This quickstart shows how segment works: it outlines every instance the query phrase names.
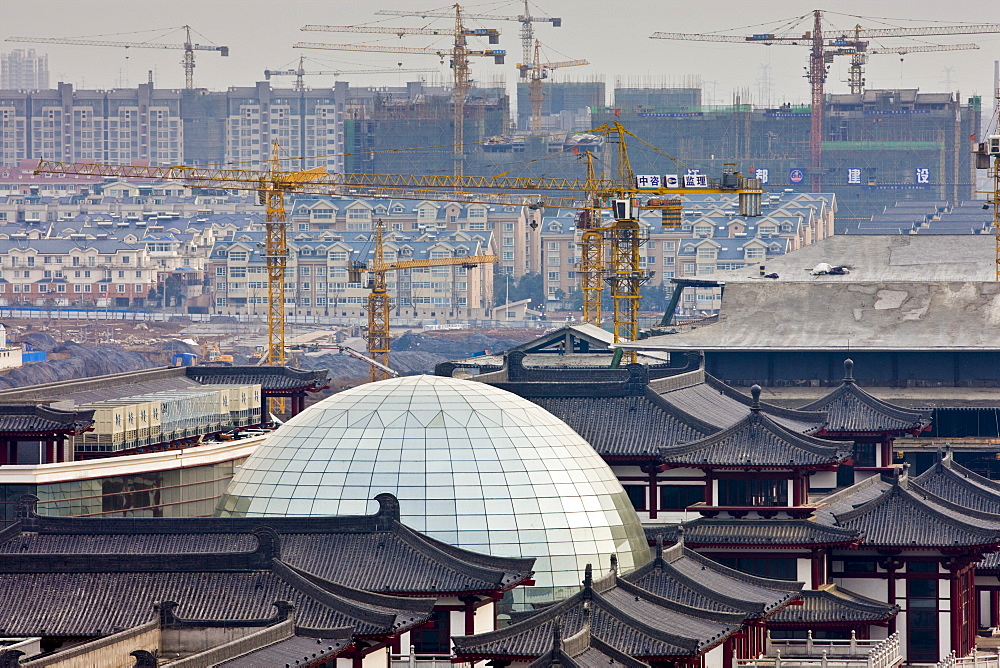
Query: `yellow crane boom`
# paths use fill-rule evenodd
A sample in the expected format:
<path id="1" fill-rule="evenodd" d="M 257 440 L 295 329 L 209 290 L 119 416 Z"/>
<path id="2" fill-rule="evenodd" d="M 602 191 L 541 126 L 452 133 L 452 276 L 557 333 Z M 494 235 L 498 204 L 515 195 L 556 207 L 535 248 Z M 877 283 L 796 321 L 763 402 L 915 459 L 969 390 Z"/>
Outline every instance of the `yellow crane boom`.
<path id="1" fill-rule="evenodd" d="M 391 297 L 388 292 L 387 272 L 403 269 L 462 265 L 470 268 L 484 264 L 497 264 L 501 261 L 495 254 L 401 261 L 387 263 L 384 259 L 384 220 L 378 219 L 375 225 L 373 262 L 370 268 L 365 262 L 355 262 L 350 269 L 350 282 L 360 282 L 362 271 L 369 271 L 372 277 L 368 302 L 368 356 L 377 363 L 371 366 L 371 382 L 390 377 L 384 369 L 388 369 L 391 342 L 390 323 Z"/>
<path id="2" fill-rule="evenodd" d="M 306 26 L 327 31 L 395 34 L 399 36 L 434 34 L 449 35 L 453 37 L 453 47 L 448 49 L 422 48 L 351 44 L 325 44 L 302 42 L 295 44 L 293 48 L 308 48 L 368 52 L 433 54 L 441 58 L 450 56 L 453 73 L 453 147 L 454 175 L 460 178 L 464 173 L 465 147 L 464 135 L 465 117 L 465 102 L 472 85 L 469 63 L 469 56 L 493 57 L 496 64 L 503 64 L 506 51 L 501 49 L 472 50 L 468 46 L 468 37 L 486 37 L 490 44 L 497 44 L 500 32 L 494 29 L 470 29 L 465 26 L 462 6 L 456 3 L 453 7 L 454 27 L 451 31 L 420 28 L 402 28 L 343 26 Z"/>

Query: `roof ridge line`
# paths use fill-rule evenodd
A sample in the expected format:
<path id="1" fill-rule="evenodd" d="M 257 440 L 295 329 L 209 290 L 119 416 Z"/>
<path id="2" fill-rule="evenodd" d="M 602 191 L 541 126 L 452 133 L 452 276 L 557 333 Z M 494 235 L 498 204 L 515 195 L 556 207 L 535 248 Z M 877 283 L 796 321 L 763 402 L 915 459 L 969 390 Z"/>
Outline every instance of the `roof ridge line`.
<path id="1" fill-rule="evenodd" d="M 616 620 L 630 622 L 635 628 L 649 636 L 668 643 L 673 644 L 693 654 L 703 647 L 702 640 L 679 635 L 652 627 L 644 621 L 633 617 L 604 599 L 603 595 L 595 595 L 592 599 L 595 603 L 595 607 L 600 607 L 603 613 Z M 726 629 L 715 640 L 720 642 L 742 627 L 743 619 L 733 627 L 724 622 L 717 622 Z"/>
<path id="2" fill-rule="evenodd" d="M 452 570 L 461 575 L 496 585 L 501 590 L 508 588 L 511 584 L 528 578 L 531 572 L 506 571 L 501 569 L 462 561 L 457 555 L 441 549 L 436 545 L 426 540 L 427 537 L 414 531 L 400 522 L 397 522 L 398 528 L 397 534 L 404 543 L 422 555 L 433 558 Z M 509 583 L 504 581 L 517 575 L 523 576 Z M 475 573 L 476 569 L 480 569 L 486 573 Z M 496 579 L 490 580 L 490 575 Z"/>
<path id="3" fill-rule="evenodd" d="M 386 635 L 397 631 L 408 624 L 398 621 L 400 615 L 376 609 L 374 605 L 366 606 L 349 598 L 345 595 L 328 589 L 318 584 L 298 570 L 276 558 L 272 563 L 272 572 L 291 587 L 317 600 L 324 605 L 344 615 L 382 627 Z M 409 621 L 416 622 L 415 617 L 422 616 L 415 612 Z M 341 585 L 345 589 L 350 589 Z"/>
<path id="4" fill-rule="evenodd" d="M 740 612 L 713 611 L 689 605 L 660 596 L 622 578 L 616 578 L 616 586 L 629 593 L 666 608 L 702 619 L 717 621 L 716 617 L 727 617 L 744 622 L 748 616 Z"/>
<path id="5" fill-rule="evenodd" d="M 797 581 L 790 581 L 767 578 L 742 572 L 710 559 L 693 550 L 685 548 L 685 556 L 700 562 L 707 567 L 712 568 L 726 576 L 765 588 L 772 588 L 781 591 L 801 591 L 804 584 Z M 802 586 L 795 587 L 796 583 Z"/>

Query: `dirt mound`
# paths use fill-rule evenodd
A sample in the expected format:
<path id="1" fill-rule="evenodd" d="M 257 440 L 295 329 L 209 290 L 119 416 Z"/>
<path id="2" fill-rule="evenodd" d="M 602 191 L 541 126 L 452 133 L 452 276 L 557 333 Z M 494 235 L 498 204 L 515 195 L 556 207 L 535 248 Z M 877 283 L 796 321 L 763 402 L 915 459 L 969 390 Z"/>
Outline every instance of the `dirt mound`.
<path id="1" fill-rule="evenodd" d="M 127 351 L 118 346 L 111 345 L 93 346 L 85 346 L 67 341 L 51 350 L 59 358 L 32 364 L 12 370 L 0 378 L 0 389 L 7 389 L 45 383 L 146 369 L 158 366 L 140 353 Z"/>

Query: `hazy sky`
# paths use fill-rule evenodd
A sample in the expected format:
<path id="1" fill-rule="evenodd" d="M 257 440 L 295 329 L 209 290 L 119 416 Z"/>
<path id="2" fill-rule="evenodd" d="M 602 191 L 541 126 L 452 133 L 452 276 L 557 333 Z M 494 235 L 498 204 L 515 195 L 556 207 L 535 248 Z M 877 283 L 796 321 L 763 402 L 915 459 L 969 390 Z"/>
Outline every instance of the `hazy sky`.
<path id="1" fill-rule="evenodd" d="M 448 38 L 303 32 L 298 29 L 306 23 L 354 25 L 377 21 L 390 26 L 449 26 L 448 20 L 374 16 L 375 9 L 428 9 L 447 6 L 406 0 L 347 1 L 343 0 L 175 0 L 0 0 L 0 36 L 88 37 L 102 35 L 101 39 L 141 41 L 170 32 L 163 28 L 189 23 L 210 42 L 231 47 L 228 59 L 208 51 L 196 54 L 195 85 L 218 89 L 261 81 L 263 69 L 293 66 L 301 53 L 314 60 L 311 69 L 356 69 L 381 66 L 432 69 L 430 76 L 449 77 L 449 69 L 434 56 L 356 53 L 292 49 L 296 41 L 399 44 L 409 46 L 448 46 Z M 749 89 L 755 101 L 808 101 L 808 86 L 803 77 L 807 47 L 704 43 L 648 39 L 653 31 L 706 33 L 732 29 L 736 35 L 772 31 L 785 19 L 809 14 L 815 5 L 793 0 L 679 2 L 675 0 L 538 0 L 532 4 L 534 14 L 562 17 L 563 27 L 535 24 L 549 61 L 586 58 L 592 65 L 557 71 L 553 80 L 603 76 L 610 91 L 617 76 L 643 81 L 682 84 L 694 75 L 705 81 L 706 102 L 729 103 L 735 89 Z M 1000 57 L 1000 34 L 883 40 L 881 45 L 976 42 L 981 50 L 917 54 L 872 56 L 866 71 L 868 87 L 917 87 L 924 91 L 960 90 L 964 98 L 976 93 L 992 99 L 993 62 Z M 89 89 L 143 82 L 151 68 L 158 87 L 174 88 L 184 85 L 179 51 L 4 43 L 0 49 L 33 48 L 48 53 L 53 83 L 64 80 Z M 1000 12 L 986 12 L 994 4 L 986 0 L 886 0 L 882 2 L 842 0 L 827 15 L 827 30 L 907 25 L 909 21 L 941 24 L 1000 21 Z M 473 76 L 483 81 L 499 76 L 513 83 L 521 52 L 518 23 L 469 21 L 470 25 L 500 28 L 501 45 L 509 54 L 503 67 L 486 58 L 473 60 Z M 423 75 L 344 75 L 354 85 L 396 85 Z M 466 5 L 468 12 L 518 15 L 524 2 L 510 1 Z M 850 57 L 840 57 L 831 67 L 826 89 L 830 92 L 847 92 L 846 76 Z M 333 77 L 311 77 L 306 83 L 314 87 L 330 86 Z M 180 32 L 158 41 L 181 43 Z M 810 16 L 796 31 L 812 24 Z"/>

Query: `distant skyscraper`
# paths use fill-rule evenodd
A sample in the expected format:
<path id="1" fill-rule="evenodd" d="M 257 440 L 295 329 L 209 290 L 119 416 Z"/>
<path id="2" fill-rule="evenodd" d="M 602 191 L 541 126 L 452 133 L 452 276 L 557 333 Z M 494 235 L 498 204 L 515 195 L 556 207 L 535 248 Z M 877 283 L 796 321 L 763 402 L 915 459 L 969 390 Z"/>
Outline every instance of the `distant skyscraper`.
<path id="1" fill-rule="evenodd" d="M 0 89 L 17 90 L 44 90 L 49 88 L 49 75 L 47 55 L 37 55 L 33 49 L 25 50 L 18 49 L 5 54 L 0 54 Z"/>

